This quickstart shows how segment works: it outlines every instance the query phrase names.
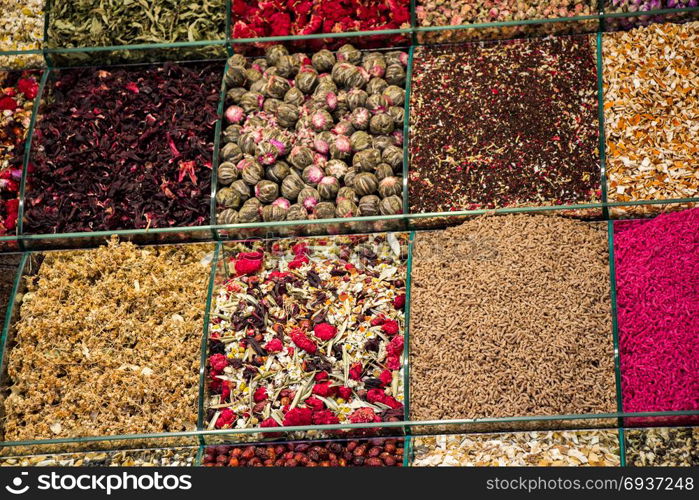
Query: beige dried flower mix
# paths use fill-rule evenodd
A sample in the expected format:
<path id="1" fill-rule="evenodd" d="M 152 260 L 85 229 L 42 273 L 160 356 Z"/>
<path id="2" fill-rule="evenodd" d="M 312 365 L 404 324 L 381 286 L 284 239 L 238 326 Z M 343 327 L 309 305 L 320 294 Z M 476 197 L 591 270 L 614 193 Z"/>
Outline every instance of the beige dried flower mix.
<path id="1" fill-rule="evenodd" d="M 41 49 L 44 31 L 44 8 L 45 0 L 0 0 L 0 44 L 1 50 L 34 50 Z M 0 56 L 0 68 L 19 69 L 26 67 L 35 67 L 42 64 L 43 58 L 41 54 L 34 54 L 30 55 L 22 55 Z"/>
<path id="2" fill-rule="evenodd" d="M 51 455 L 47 454 L 4 458 L 0 459 L 0 467 L 109 467 L 161 467 L 194 466 L 197 450 L 195 446 L 185 448 L 173 448 L 91 452 L 81 453 L 68 453 Z"/>
<path id="3" fill-rule="evenodd" d="M 480 217 L 444 231 L 418 233 L 413 257 L 410 344 L 410 395 L 412 420 L 422 420 L 603 413 L 616 411 L 606 224 L 581 222 L 552 216 L 511 215 L 495 217 Z"/>
<path id="4" fill-rule="evenodd" d="M 607 155 L 608 200 L 617 202 L 673 199 L 699 197 L 699 21 L 682 25 L 656 24 L 626 32 L 605 34 L 603 39 L 605 119 Z M 659 211 L 666 207 L 678 208 L 678 205 L 643 205 L 641 206 L 615 208 L 612 213 L 616 215 L 632 215 Z"/>
<path id="5" fill-rule="evenodd" d="M 561 431 L 494 434 L 448 435 L 424 437 L 417 437 L 414 442 L 415 450 L 412 466 L 620 466 L 620 452 L 618 430 L 596 430 L 594 431 Z"/>
<path id="6" fill-rule="evenodd" d="M 8 441 L 192 430 L 196 428 L 200 355 L 210 263 L 205 257 L 214 250 L 211 244 L 141 248 L 112 240 L 108 245 L 95 250 L 52 253 L 47 254 L 35 277 L 28 279 L 28 291 L 23 297 L 14 335 L 8 340 L 7 367 L 4 407 L 4 439 Z"/>

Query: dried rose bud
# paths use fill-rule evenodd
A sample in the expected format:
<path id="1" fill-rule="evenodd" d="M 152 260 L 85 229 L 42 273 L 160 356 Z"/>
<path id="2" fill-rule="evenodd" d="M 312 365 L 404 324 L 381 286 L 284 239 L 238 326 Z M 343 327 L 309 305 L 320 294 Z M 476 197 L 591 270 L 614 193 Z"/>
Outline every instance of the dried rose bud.
<path id="1" fill-rule="evenodd" d="M 227 87 L 243 87 L 246 83 L 247 80 L 245 67 L 241 65 L 233 65 L 229 66 L 224 76 L 224 82 Z"/>
<path id="2" fill-rule="evenodd" d="M 366 90 L 369 95 L 375 95 L 380 94 L 388 87 L 388 83 L 382 78 L 373 78 L 366 84 Z"/>
<path id="3" fill-rule="evenodd" d="M 349 187 L 353 188 L 353 183 L 356 176 L 358 172 L 353 168 L 349 168 L 346 174 L 345 175 L 343 180 L 346 186 Z"/>
<path id="4" fill-rule="evenodd" d="M 381 163 L 375 168 L 375 173 L 379 181 L 383 180 L 384 178 L 389 177 L 394 175 L 394 170 L 389 164 L 385 163 Z"/>
<path id="5" fill-rule="evenodd" d="M 238 215 L 238 219 L 239 223 L 249 223 L 260 222 L 262 219 L 260 213 L 260 208 L 251 204 L 249 205 L 244 205 L 240 210 Z"/>
<path id="6" fill-rule="evenodd" d="M 288 128 L 293 128 L 296 124 L 299 118 L 299 108 L 291 104 L 285 103 L 278 106 L 277 113 L 278 123 L 281 127 Z"/>
<path id="7" fill-rule="evenodd" d="M 370 132 L 374 134 L 379 134 L 383 135 L 392 133 L 395 127 L 393 119 L 386 113 L 378 113 L 372 117 L 370 121 L 369 128 Z"/>
<path id="8" fill-rule="evenodd" d="M 360 64 L 362 57 L 362 52 L 350 44 L 345 44 L 338 49 L 337 53 L 337 57 L 338 61 L 347 61 L 352 64 Z"/>
<path id="9" fill-rule="evenodd" d="M 264 92 L 268 97 L 272 97 L 282 99 L 286 93 L 291 87 L 288 81 L 283 77 L 274 75 L 269 78 L 264 88 Z"/>
<path id="10" fill-rule="evenodd" d="M 240 138 L 242 126 L 238 125 L 230 125 L 223 131 L 223 136 L 224 142 L 228 143 L 232 142 L 233 143 L 237 143 L 239 138 Z"/>
<path id="11" fill-rule="evenodd" d="M 278 62 L 280 57 L 289 55 L 287 48 L 282 45 L 272 45 L 267 48 L 265 52 L 265 58 L 268 65 L 272 66 L 276 66 L 277 62 Z"/>
<path id="12" fill-rule="evenodd" d="M 391 135 L 396 146 L 402 147 L 403 143 L 403 132 L 402 128 L 401 128 L 394 130 L 394 131 Z"/>
<path id="13" fill-rule="evenodd" d="M 295 172 L 291 172 L 290 174 L 283 179 L 281 188 L 282 196 L 290 200 L 297 199 L 301 191 L 305 186 L 302 178 Z"/>
<path id="14" fill-rule="evenodd" d="M 234 163 L 230 162 L 222 162 L 218 167 L 217 171 L 217 175 L 218 183 L 224 186 L 228 186 L 229 185 L 238 178 L 239 171 Z"/>
<path id="15" fill-rule="evenodd" d="M 317 190 L 311 187 L 304 187 L 300 192 L 297 198 L 297 202 L 302 205 L 308 210 L 310 210 L 314 208 L 320 199 L 320 195 Z"/>
<path id="16" fill-rule="evenodd" d="M 237 192 L 230 188 L 221 188 L 216 194 L 216 200 L 219 206 L 236 209 L 240 206 L 241 200 Z"/>
<path id="17" fill-rule="evenodd" d="M 379 182 L 375 174 L 368 172 L 359 172 L 352 181 L 352 186 L 355 191 L 360 197 L 376 193 Z"/>
<path id="18" fill-rule="evenodd" d="M 236 105 L 232 105 L 227 108 L 225 112 L 225 116 L 228 123 L 237 124 L 242 122 L 245 117 L 245 113 L 242 107 Z"/>
<path id="19" fill-rule="evenodd" d="M 290 88 L 286 93 L 284 97 L 284 102 L 296 106 L 300 106 L 305 102 L 305 97 L 303 93 L 299 89 L 295 88 Z"/>
<path id="20" fill-rule="evenodd" d="M 358 209 L 361 216 L 374 216 L 379 215 L 380 209 L 380 198 L 375 195 L 368 195 L 362 197 L 359 201 Z"/>
<path id="21" fill-rule="evenodd" d="M 312 64 L 315 69 L 319 72 L 326 72 L 330 71 L 336 62 L 335 56 L 330 50 L 323 49 L 313 54 L 312 59 Z"/>
<path id="22" fill-rule="evenodd" d="M 350 122 L 355 129 L 360 130 L 365 130 L 368 128 L 371 115 L 368 109 L 364 108 L 355 108 L 350 115 Z"/>
<path id="23" fill-rule="evenodd" d="M 373 113 L 383 112 L 387 110 L 389 106 L 386 100 L 382 95 L 378 94 L 371 94 L 367 100 L 366 105 L 367 109 Z"/>
<path id="24" fill-rule="evenodd" d="M 336 197 L 336 201 L 339 202 L 345 199 L 353 202 L 354 203 L 358 202 L 358 197 L 353 189 L 349 187 L 345 186 L 345 187 L 340 188 L 338 192 Z"/>
<path id="25" fill-rule="evenodd" d="M 350 143 L 352 151 L 358 152 L 371 147 L 371 138 L 367 132 L 361 131 L 356 131 L 350 138 Z"/>
<path id="26" fill-rule="evenodd" d="M 271 203 L 278 197 L 279 193 L 279 187 L 275 182 L 267 180 L 262 180 L 256 184 L 255 189 L 255 197 L 263 203 Z"/>
<path id="27" fill-rule="evenodd" d="M 380 203 L 380 211 L 381 215 L 394 215 L 402 213 L 403 209 L 403 203 L 401 197 L 395 195 L 382 199 Z"/>
<path id="28" fill-rule="evenodd" d="M 337 203 L 336 212 L 336 217 L 341 218 L 355 217 L 358 213 L 358 208 L 356 204 L 350 200 L 344 199 Z"/>
<path id="29" fill-rule="evenodd" d="M 247 114 L 262 109 L 264 101 L 264 97 L 261 93 L 257 92 L 249 91 L 244 94 L 241 98 L 239 104 Z"/>
<path id="30" fill-rule="evenodd" d="M 286 219 L 287 214 L 288 210 L 280 206 L 276 205 L 269 205 L 262 208 L 262 217 L 263 221 L 267 222 L 274 221 L 282 221 Z"/>
<path id="31" fill-rule="evenodd" d="M 384 89 L 381 95 L 384 97 L 389 106 L 403 106 L 405 99 L 405 90 L 395 85 L 391 85 Z"/>
<path id="32" fill-rule="evenodd" d="M 331 202 L 319 202 L 313 209 L 313 213 L 316 219 L 329 219 L 335 217 L 335 205 Z"/>
<path id="33" fill-rule="evenodd" d="M 295 87 L 304 94 L 308 94 L 312 93 L 314 89 L 318 82 L 318 74 L 316 70 L 310 67 L 303 67 L 298 73 L 295 78 Z"/>
<path id="34" fill-rule="evenodd" d="M 221 148 L 220 152 L 220 156 L 221 160 L 228 162 L 232 162 L 236 164 L 243 158 L 243 153 L 240 147 L 235 143 L 231 142 L 226 144 Z"/>
<path id="35" fill-rule="evenodd" d="M 387 82 L 391 85 L 396 85 L 401 86 L 405 85 L 406 77 L 405 68 L 401 65 L 393 64 L 388 66 L 384 77 Z"/>
<path id="36" fill-rule="evenodd" d="M 245 159 L 241 161 L 243 162 L 242 173 L 241 179 L 247 184 L 251 186 L 255 185 L 263 179 L 265 173 L 264 169 L 257 161 L 249 159 Z M 240 168 L 240 165 L 237 167 Z"/>
<path id="37" fill-rule="evenodd" d="M 275 98 L 269 98 L 265 100 L 263 106 L 263 110 L 267 113 L 276 115 L 280 105 L 284 102 Z"/>
<path id="38" fill-rule="evenodd" d="M 388 114 L 392 119 L 396 127 L 402 127 L 404 123 L 404 108 L 397 106 L 393 106 L 388 108 Z"/>
<path id="39" fill-rule="evenodd" d="M 384 75 L 387 65 L 384 56 L 380 53 L 370 53 L 365 56 L 362 62 L 362 67 L 373 77 L 381 77 Z"/>
<path id="40" fill-rule="evenodd" d="M 230 186 L 231 189 L 237 192 L 241 200 L 245 201 L 249 199 L 251 195 L 251 188 L 244 180 L 240 179 L 233 182 Z"/>
<path id="41" fill-rule="evenodd" d="M 311 124 L 313 129 L 317 132 L 330 130 L 334 125 L 332 116 L 328 112 L 324 110 L 316 110 L 311 117 Z"/>
<path id="42" fill-rule="evenodd" d="M 387 198 L 394 195 L 402 195 L 402 181 L 400 178 L 393 176 L 389 176 L 380 181 L 378 190 L 381 197 L 383 198 Z"/>
<path id="43" fill-rule="evenodd" d="M 226 98 L 229 101 L 235 104 L 238 104 L 242 98 L 242 97 L 248 90 L 243 87 L 235 87 L 227 91 Z"/>
<path id="44" fill-rule="evenodd" d="M 340 188 L 340 184 L 337 178 L 332 176 L 327 176 L 322 178 L 318 184 L 318 188 L 317 188 L 321 198 L 324 200 L 335 200 L 336 197 Z"/>
<path id="45" fill-rule="evenodd" d="M 323 170 L 316 166 L 308 166 L 303 170 L 302 177 L 305 183 L 310 185 L 314 187 L 321 181 L 324 175 Z"/>
<path id="46" fill-rule="evenodd" d="M 293 78 L 299 72 L 300 68 L 300 61 L 296 57 L 289 55 L 281 56 L 277 59 L 277 63 L 275 65 L 277 69 L 277 75 L 287 79 Z"/>
<path id="47" fill-rule="evenodd" d="M 306 208 L 299 204 L 295 204 L 290 206 L 287 214 L 287 220 L 306 220 L 308 217 L 308 212 Z"/>
<path id="48" fill-rule="evenodd" d="M 382 161 L 390 165 L 394 170 L 402 165 L 404 153 L 402 149 L 396 146 L 390 146 L 385 148 L 382 152 Z"/>
<path id="49" fill-rule="evenodd" d="M 283 161 L 277 161 L 274 165 L 267 168 L 266 171 L 266 178 L 279 184 L 289 175 L 290 169 L 287 163 Z"/>
<path id="50" fill-rule="evenodd" d="M 352 146 L 350 138 L 343 135 L 338 135 L 333 144 L 330 145 L 330 154 L 332 159 L 339 159 L 343 160 L 349 157 L 352 150 Z"/>
<path id="51" fill-rule="evenodd" d="M 234 224 L 238 223 L 238 211 L 231 209 L 226 209 L 218 214 L 217 219 L 217 223 L 224 225 Z"/>
<path id="52" fill-rule="evenodd" d="M 374 171 L 376 166 L 381 162 L 381 154 L 379 150 L 371 148 L 369 148 L 354 154 L 352 166 L 358 172 L 369 172 Z"/>
<path id="53" fill-rule="evenodd" d="M 291 151 L 288 157 L 289 163 L 296 168 L 302 169 L 313 164 L 314 155 L 312 151 L 308 148 L 304 146 L 294 146 Z"/>
<path id="54" fill-rule="evenodd" d="M 338 122 L 332 130 L 333 133 L 337 135 L 342 135 L 349 136 L 356 131 L 355 130 L 352 124 L 349 120 L 343 120 Z"/>
<path id="55" fill-rule="evenodd" d="M 325 169 L 326 174 L 334 177 L 338 179 L 342 179 L 347 172 L 349 167 L 344 161 L 334 159 L 327 162 Z"/>

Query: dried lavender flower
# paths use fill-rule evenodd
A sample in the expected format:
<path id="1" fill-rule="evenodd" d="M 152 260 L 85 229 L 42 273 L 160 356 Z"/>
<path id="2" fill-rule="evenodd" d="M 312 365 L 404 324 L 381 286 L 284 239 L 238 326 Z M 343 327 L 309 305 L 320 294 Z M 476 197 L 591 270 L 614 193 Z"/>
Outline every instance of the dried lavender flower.
<path id="1" fill-rule="evenodd" d="M 389 134 L 393 132 L 395 125 L 393 119 L 386 113 L 378 113 L 371 118 L 369 126 L 370 132 L 374 134 Z"/>
<path id="2" fill-rule="evenodd" d="M 336 197 L 340 188 L 340 184 L 337 178 L 332 176 L 323 177 L 319 183 L 317 188 L 320 195 L 321 199 L 326 200 L 335 200 Z"/>
<path id="3" fill-rule="evenodd" d="M 356 204 L 351 201 L 347 199 L 343 199 L 337 203 L 336 214 L 337 217 L 342 218 L 355 217 L 358 213 L 358 208 Z"/>
<path id="4" fill-rule="evenodd" d="M 361 216 L 374 216 L 379 215 L 380 211 L 380 198 L 375 195 L 368 195 L 362 197 L 359 201 L 358 209 Z"/>
<path id="5" fill-rule="evenodd" d="M 327 72 L 332 69 L 336 62 L 336 58 L 334 54 L 330 51 L 326 49 L 322 49 L 314 54 L 312 57 L 312 64 L 315 69 L 319 72 Z"/>
<path id="6" fill-rule="evenodd" d="M 271 203 L 278 197 L 279 193 L 279 186 L 275 182 L 267 180 L 262 180 L 256 184 L 255 189 L 255 196 L 260 202 L 265 203 Z"/>
<path id="7" fill-rule="evenodd" d="M 230 185 L 233 181 L 237 180 L 239 175 L 239 171 L 234 163 L 230 162 L 224 162 L 219 165 L 217 171 L 217 175 L 218 181 L 221 185 L 226 186 Z"/>
<path id="8" fill-rule="evenodd" d="M 376 166 L 381 162 L 381 154 L 379 150 L 371 148 L 356 153 L 353 158 L 353 168 L 358 172 L 369 172 L 374 171 Z"/>
<path id="9" fill-rule="evenodd" d="M 380 211 L 381 215 L 394 215 L 402 213 L 403 208 L 403 204 L 402 199 L 398 196 L 391 196 L 381 200 L 380 205 Z"/>
<path id="10" fill-rule="evenodd" d="M 364 150 L 371 147 L 371 138 L 367 132 L 361 131 L 356 131 L 350 138 L 350 144 L 352 151 L 357 152 Z"/>
<path id="11" fill-rule="evenodd" d="M 220 212 L 217 217 L 217 223 L 224 225 L 234 224 L 238 223 L 239 218 L 238 213 L 236 210 L 228 208 Z"/>
<path id="12" fill-rule="evenodd" d="M 366 172 L 361 172 L 356 174 L 352 182 L 352 187 L 360 197 L 376 193 L 379 182 L 374 173 Z"/>

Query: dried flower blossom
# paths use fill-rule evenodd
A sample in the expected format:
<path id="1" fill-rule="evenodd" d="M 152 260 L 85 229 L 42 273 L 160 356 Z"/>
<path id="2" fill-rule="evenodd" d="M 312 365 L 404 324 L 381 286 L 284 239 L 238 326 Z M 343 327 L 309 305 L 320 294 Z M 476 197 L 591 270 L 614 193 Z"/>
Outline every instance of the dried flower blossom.
<path id="1" fill-rule="evenodd" d="M 44 0 L 0 0 L 0 11 L 2 15 L 0 19 L 0 47 L 4 50 L 10 51 L 17 50 L 21 51 L 42 49 L 44 18 Z M 23 55 L 0 56 L 0 68 L 19 69 L 32 66 L 37 67 L 43 63 L 43 57 L 39 54 Z"/>

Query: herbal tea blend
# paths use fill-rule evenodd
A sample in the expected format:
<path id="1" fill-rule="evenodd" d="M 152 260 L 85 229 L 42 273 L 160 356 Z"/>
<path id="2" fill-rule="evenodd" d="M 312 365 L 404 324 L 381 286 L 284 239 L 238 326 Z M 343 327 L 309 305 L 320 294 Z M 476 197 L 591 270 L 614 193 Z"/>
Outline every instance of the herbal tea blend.
<path id="1" fill-rule="evenodd" d="M 338 237 L 298 240 L 280 240 L 266 250 L 258 244 L 229 246 L 223 256 L 225 264 L 223 282 L 216 290 L 209 336 L 207 422 L 208 429 L 297 426 L 394 421 L 403 420 L 403 345 L 406 268 L 404 258 L 408 235 L 392 234 Z"/>
<path id="2" fill-rule="evenodd" d="M 433 212 L 513 206 L 552 205 L 599 202 L 601 195 L 601 185 L 598 149 L 597 91 L 594 43 L 586 36 L 491 43 L 425 47 L 418 47 L 415 52 L 411 99 L 409 204 L 412 213 Z"/>
<path id="3" fill-rule="evenodd" d="M 410 341 L 410 394 L 411 420 L 423 420 L 604 413 L 616 411 L 613 343 L 610 304 L 607 234 L 605 224 L 581 222 L 552 216 L 512 215 L 481 217 L 443 231 L 417 233 L 412 269 Z"/>
<path id="4" fill-rule="evenodd" d="M 699 208 L 686 211 L 663 215 L 649 221 L 641 220 L 615 222 L 615 261 L 620 360 L 622 383 L 623 409 L 628 412 L 699 410 L 699 305 Z"/>
<path id="5" fill-rule="evenodd" d="M 73 69 L 57 71 L 55 79 L 49 83 L 35 131 L 31 160 L 34 166 L 28 181 L 25 216 L 26 230 L 31 233 L 72 232 L 202 225 L 209 224 L 212 157 L 222 65 L 218 62 L 179 65 L 169 64 L 158 66 Z"/>
<path id="6" fill-rule="evenodd" d="M 0 19 L 0 46 L 2 51 L 25 50 L 37 50 L 42 48 L 44 21 L 44 0 L 0 0 L 0 11 L 2 15 Z M 42 64 L 43 58 L 41 54 L 33 55 L 18 55 L 0 56 L 0 68 L 16 69 L 31 66 L 38 66 Z M 0 88 L 4 85 L 0 84 Z"/>
<path id="7" fill-rule="evenodd" d="M 38 455 L 23 457 L 0 458 L 0 467 L 4 466 L 25 467 L 31 466 L 36 467 L 171 467 L 193 466 L 196 458 L 197 448 L 172 448 L 114 451 L 56 454 L 58 455 Z"/>
<path id="8" fill-rule="evenodd" d="M 128 243 L 119 244 L 113 241 L 97 250 L 48 253 L 34 278 L 27 280 L 28 291 L 22 298 L 19 318 L 5 354 L 8 365 L 3 386 L 4 406 L 3 437 L 7 441 L 148 433 L 190 431 L 196 429 L 199 372 L 204 313 L 210 269 L 206 259 L 213 253 L 213 244 L 140 248 Z"/>
<path id="9" fill-rule="evenodd" d="M 656 10 L 681 9 L 695 7 L 699 6 L 699 1 L 695 0 L 605 0 L 604 7 L 606 13 L 618 13 L 622 12 L 632 14 L 638 12 L 647 12 Z M 620 29 L 626 29 L 658 23 L 677 22 L 692 19 L 692 12 L 685 13 L 667 13 L 652 15 L 645 14 L 639 16 L 606 18 L 607 26 L 615 30 Z"/>
<path id="10" fill-rule="evenodd" d="M 19 191 L 22 175 L 25 143 L 31 119 L 34 102 L 38 94 L 40 72 L 0 72 L 0 237 L 16 233 L 19 203 Z"/>
<path id="11" fill-rule="evenodd" d="M 667 24 L 655 25 L 626 32 L 605 34 L 603 41 L 604 61 L 606 153 L 607 159 L 608 199 L 614 202 L 673 199 L 699 197 L 699 176 L 696 171 L 699 158 L 699 56 L 696 49 L 699 38 L 699 21 L 683 25 Z M 619 215 L 638 215 L 662 211 L 666 205 L 641 205 L 633 207 L 614 207 L 611 213 Z"/>
<path id="12" fill-rule="evenodd" d="M 50 14 L 48 30 L 48 43 L 51 48 L 106 46 L 220 40 L 225 38 L 225 0 L 204 0 L 188 2 L 181 2 L 174 0 L 151 0 L 147 2 L 114 0 L 88 0 L 78 1 L 54 0 Z"/>
<path id="13" fill-rule="evenodd" d="M 289 443 L 241 446 L 210 446 L 206 448 L 201 462 L 205 467 L 217 466 L 240 467 L 338 467 L 365 466 L 370 467 L 403 466 L 403 439 L 383 438 L 367 440 L 343 441 L 315 441 L 300 443 Z"/>
<path id="14" fill-rule="evenodd" d="M 236 0 L 232 5 L 232 38 L 255 38 L 273 36 L 306 35 L 321 33 L 335 33 L 410 28 L 410 4 L 408 0 L 329 0 L 267 3 L 256 0 Z M 319 49 L 329 44 L 333 45 L 333 39 L 318 40 Z M 393 35 L 385 38 L 392 39 L 401 37 Z M 357 38 L 358 42 L 362 43 L 367 41 Z"/>
<path id="15" fill-rule="evenodd" d="M 17 270 L 21 260 L 21 255 L 17 254 L 0 254 L 0 325 L 3 325 L 5 320 L 5 316 L 8 309 L 12 291 L 14 284 Z"/>
<path id="16" fill-rule="evenodd" d="M 659 466 L 699 466 L 699 428 L 664 428 L 630 429 L 625 430 L 626 444 L 626 457 L 628 465 L 640 467 Z"/>
<path id="17" fill-rule="evenodd" d="M 218 169 L 217 222 L 223 224 L 401 214 L 403 211 L 403 129 L 407 54 L 401 51 L 379 52 L 361 52 L 351 45 L 345 45 L 336 52 L 321 50 L 310 56 L 303 54 L 289 54 L 284 46 L 269 47 L 264 58 L 249 60 L 238 54 L 230 58 L 224 80 L 227 86 L 225 121 Z"/>
<path id="18" fill-rule="evenodd" d="M 617 430 L 567 431 L 527 432 L 503 434 L 474 434 L 416 437 L 414 443 L 415 455 L 411 465 L 419 467 L 428 466 L 586 466 L 620 466 L 619 436 Z"/>

